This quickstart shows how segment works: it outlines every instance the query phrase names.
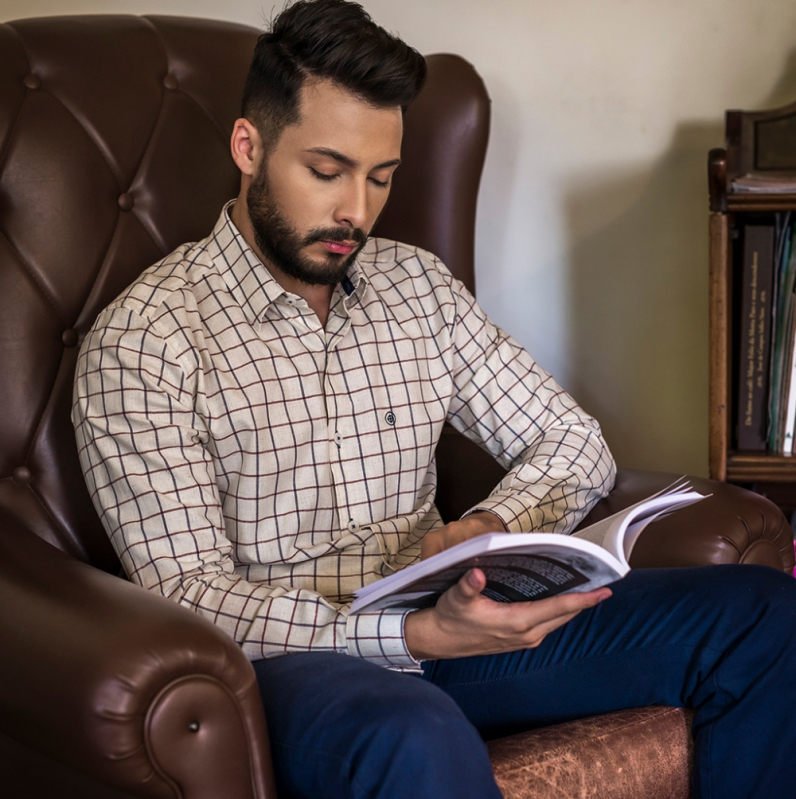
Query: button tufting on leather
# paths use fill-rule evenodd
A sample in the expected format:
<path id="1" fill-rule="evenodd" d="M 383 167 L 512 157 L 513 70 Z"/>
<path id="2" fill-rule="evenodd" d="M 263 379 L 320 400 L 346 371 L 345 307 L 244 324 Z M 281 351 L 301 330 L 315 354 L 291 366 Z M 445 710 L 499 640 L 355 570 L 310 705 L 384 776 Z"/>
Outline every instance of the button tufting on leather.
<path id="1" fill-rule="evenodd" d="M 172 74 L 167 74 L 164 79 L 163 82 L 164 87 L 169 90 L 175 90 L 178 88 L 179 84 L 176 78 Z"/>
<path id="2" fill-rule="evenodd" d="M 134 204 L 134 199 L 132 195 L 128 192 L 124 192 L 119 196 L 118 200 L 118 204 L 121 209 L 125 211 L 129 211 L 133 208 Z"/>
<path id="3" fill-rule="evenodd" d="M 13 470 L 12 475 L 13 480 L 19 485 L 27 485 L 30 481 L 32 476 L 30 470 L 24 466 L 19 466 Z"/>
<path id="4" fill-rule="evenodd" d="M 61 339 L 64 346 L 68 348 L 71 348 L 77 345 L 79 337 L 77 331 L 73 329 L 67 329 L 62 332 Z"/>
<path id="5" fill-rule="evenodd" d="M 28 89 L 35 90 L 41 88 L 41 81 L 40 77 L 34 74 L 27 74 L 23 79 L 23 83 Z"/>

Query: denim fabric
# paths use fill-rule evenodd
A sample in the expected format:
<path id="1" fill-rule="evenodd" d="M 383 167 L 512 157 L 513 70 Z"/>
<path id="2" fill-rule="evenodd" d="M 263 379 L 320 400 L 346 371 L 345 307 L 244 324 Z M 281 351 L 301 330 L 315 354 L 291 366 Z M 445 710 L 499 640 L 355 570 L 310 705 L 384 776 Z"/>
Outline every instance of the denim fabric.
<path id="1" fill-rule="evenodd" d="M 493 781 L 482 739 L 618 709 L 655 704 L 694 707 L 695 767 L 694 796 L 703 799 L 792 798 L 796 770 L 796 580 L 765 566 L 717 566 L 694 569 L 638 570 L 613 586 L 614 596 L 547 637 L 539 648 L 500 655 L 427 662 L 422 678 L 391 672 L 345 655 L 301 653 L 255 663 L 272 740 L 279 784 L 286 795 L 298 797 L 416 797 L 489 799 L 500 795 Z"/>

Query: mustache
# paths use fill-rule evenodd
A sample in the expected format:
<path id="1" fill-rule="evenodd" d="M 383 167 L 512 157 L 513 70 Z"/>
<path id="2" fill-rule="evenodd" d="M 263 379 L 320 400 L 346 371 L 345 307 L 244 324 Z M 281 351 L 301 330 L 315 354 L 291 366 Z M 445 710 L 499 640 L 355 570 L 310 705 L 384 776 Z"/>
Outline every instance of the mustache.
<path id="1" fill-rule="evenodd" d="M 307 246 L 319 241 L 354 242 L 361 246 L 366 243 L 368 236 L 364 231 L 358 228 L 332 227 L 334 228 L 317 228 L 310 231 L 305 237 L 301 246 Z"/>

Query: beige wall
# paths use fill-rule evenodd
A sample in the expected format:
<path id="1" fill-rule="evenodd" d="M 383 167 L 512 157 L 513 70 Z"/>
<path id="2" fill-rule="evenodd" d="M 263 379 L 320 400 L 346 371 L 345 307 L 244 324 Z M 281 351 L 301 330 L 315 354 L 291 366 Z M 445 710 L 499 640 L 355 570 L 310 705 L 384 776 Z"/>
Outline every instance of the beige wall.
<path id="1" fill-rule="evenodd" d="M 500 324 L 515 335 L 602 424 L 621 465 L 706 474 L 707 466 L 707 240 L 706 153 L 723 141 L 723 113 L 726 108 L 766 108 L 796 100 L 796 4 L 789 0 L 377 0 L 363 0 L 377 20 L 425 52 L 454 51 L 470 59 L 484 77 L 493 101 L 493 131 L 480 202 L 478 233 L 479 300 Z M 0 0 L 0 19 L 58 13 L 174 13 L 223 18 L 258 25 L 282 4 L 229 0 L 225 4 L 201 0 Z"/>

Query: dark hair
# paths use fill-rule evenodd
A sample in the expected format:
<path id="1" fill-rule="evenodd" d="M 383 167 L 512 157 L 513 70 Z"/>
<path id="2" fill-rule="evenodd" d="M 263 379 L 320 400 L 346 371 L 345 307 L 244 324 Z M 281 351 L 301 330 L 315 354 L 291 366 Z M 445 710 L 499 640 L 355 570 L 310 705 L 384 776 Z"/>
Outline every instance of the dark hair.
<path id="1" fill-rule="evenodd" d="M 259 37 L 244 88 L 242 115 L 257 126 L 266 149 L 272 149 L 284 128 L 299 121 L 299 93 L 307 79 L 329 79 L 375 107 L 400 107 L 404 110 L 418 95 L 426 78 L 426 63 L 421 54 L 376 24 L 360 4 L 346 0 L 300 0 L 281 12 L 274 20 L 270 30 Z"/>

